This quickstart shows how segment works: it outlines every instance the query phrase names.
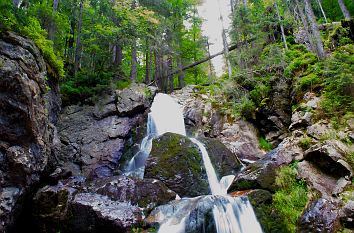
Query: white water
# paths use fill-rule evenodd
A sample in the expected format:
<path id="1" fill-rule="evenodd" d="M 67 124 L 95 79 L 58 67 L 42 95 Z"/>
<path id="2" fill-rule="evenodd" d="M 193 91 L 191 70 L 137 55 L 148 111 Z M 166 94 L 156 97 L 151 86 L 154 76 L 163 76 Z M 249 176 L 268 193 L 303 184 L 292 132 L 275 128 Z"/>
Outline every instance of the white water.
<path id="1" fill-rule="evenodd" d="M 219 182 L 205 146 L 201 142 L 194 138 L 189 139 L 198 146 L 201 152 L 208 179 L 209 184 L 214 202 L 213 212 L 217 233 L 262 233 L 262 230 L 257 220 L 251 205 L 247 198 L 234 198 L 227 195 L 227 190 L 233 180 L 233 175 L 223 177 Z M 161 93 L 156 95 L 148 117 L 147 130 L 147 134 L 141 143 L 139 152 L 131 159 L 124 174 L 137 176 L 143 178 L 144 172 L 144 164 L 152 149 L 152 140 L 156 137 L 168 132 L 176 133 L 186 136 L 186 132 L 184 122 L 182 108 L 169 96 Z M 190 213 L 185 214 L 182 209 L 175 210 L 174 214 L 168 218 L 164 219 L 165 215 L 160 217 L 164 220 L 159 229 L 158 233 L 184 233 L 186 221 Z M 184 198 L 180 200 L 188 203 L 188 200 L 197 200 Z M 181 217 L 181 212 L 184 213 Z"/>
<path id="2" fill-rule="evenodd" d="M 153 103 L 151 107 L 151 112 L 148 114 L 147 131 L 146 135 L 142 141 L 139 150 L 133 157 L 129 162 L 125 170 L 125 175 L 133 176 L 143 178 L 144 174 L 145 162 L 151 151 L 152 147 L 152 140 L 157 137 L 167 132 L 170 132 L 180 134 L 186 136 L 186 132 L 184 124 L 183 115 L 183 111 L 180 106 L 173 98 L 166 94 L 158 93 L 155 97 Z"/>

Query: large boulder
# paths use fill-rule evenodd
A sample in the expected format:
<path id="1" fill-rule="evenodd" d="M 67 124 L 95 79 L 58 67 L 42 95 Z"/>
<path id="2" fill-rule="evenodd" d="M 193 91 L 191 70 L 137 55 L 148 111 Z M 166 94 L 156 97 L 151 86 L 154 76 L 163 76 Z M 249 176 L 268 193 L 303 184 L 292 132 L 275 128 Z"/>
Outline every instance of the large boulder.
<path id="1" fill-rule="evenodd" d="M 0 32 L 0 137 L 0 203 L 1 207 L 0 216 L 0 232 L 5 232 L 12 224 L 17 214 L 22 207 L 22 200 L 34 184 L 38 182 L 46 167 L 49 158 L 51 154 L 56 130 L 54 126 L 60 106 L 57 81 L 47 73 L 46 64 L 38 48 L 29 40 L 10 32 Z"/>
<path id="2" fill-rule="evenodd" d="M 322 198 L 311 202 L 305 212 L 300 219 L 299 222 L 297 231 L 302 233 L 315 232 L 338 232 L 340 226 L 338 208 L 338 204 Z"/>
<path id="3" fill-rule="evenodd" d="M 143 84 L 138 84 L 134 83 L 129 87 L 122 90 L 116 90 L 117 100 L 117 108 L 119 116 L 133 116 L 145 110 L 150 107 L 152 101 L 157 91 L 157 88 L 151 86 L 147 86 Z"/>
<path id="4" fill-rule="evenodd" d="M 176 193 L 168 189 L 162 182 L 152 179 L 146 179 L 142 180 L 123 176 L 114 177 L 97 179 L 92 182 L 86 181 L 85 177 L 73 177 L 63 181 L 54 186 L 45 186 L 37 192 L 33 200 L 34 217 L 38 228 L 36 231 L 46 233 L 51 232 L 55 233 L 59 231 L 62 232 L 129 232 L 131 228 L 141 225 L 145 215 L 158 205 L 166 204 L 168 202 L 175 199 Z"/>
<path id="5" fill-rule="evenodd" d="M 295 139 L 291 138 L 286 138 L 278 147 L 267 154 L 261 159 L 249 165 L 237 175 L 228 190 L 228 192 L 231 192 L 239 190 L 255 189 L 259 188 L 269 190 L 274 190 L 275 186 L 276 171 L 279 167 L 283 165 L 287 165 L 296 159 L 301 159 L 303 156 L 303 152 L 301 148 L 294 143 Z"/>
<path id="6" fill-rule="evenodd" d="M 209 155 L 210 159 L 217 174 L 220 180 L 223 176 L 232 175 L 236 175 L 241 169 L 243 167 L 240 162 L 236 155 L 231 152 L 226 146 L 217 139 L 212 138 L 200 137 L 202 138 L 198 138 L 205 146 Z"/>
<path id="7" fill-rule="evenodd" d="M 205 171 L 202 160 L 202 157 L 198 147 L 191 140 L 184 136 L 172 133 L 165 133 L 165 134 L 156 139 L 154 139 L 150 155 L 146 162 L 145 175 L 146 178 L 152 178 L 160 180 L 179 195 L 182 196 L 197 196 L 209 193 L 209 187 Z"/>

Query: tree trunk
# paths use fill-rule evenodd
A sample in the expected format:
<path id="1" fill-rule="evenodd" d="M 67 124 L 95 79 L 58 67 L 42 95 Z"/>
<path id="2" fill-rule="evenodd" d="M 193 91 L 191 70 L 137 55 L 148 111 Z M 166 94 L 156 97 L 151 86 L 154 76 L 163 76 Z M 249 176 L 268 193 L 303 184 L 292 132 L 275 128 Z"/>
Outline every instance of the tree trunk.
<path id="1" fill-rule="evenodd" d="M 168 77 L 167 81 L 168 85 L 167 84 L 168 93 L 172 93 L 174 89 L 174 75 L 172 74 L 173 70 L 173 63 L 172 56 L 170 55 L 167 60 L 167 71 Z"/>
<path id="2" fill-rule="evenodd" d="M 185 85 L 185 80 L 184 82 L 185 76 L 185 74 L 183 70 L 182 58 L 180 57 L 179 56 L 178 63 L 178 71 L 179 69 L 178 76 L 178 86 L 179 88 L 183 88 Z"/>
<path id="3" fill-rule="evenodd" d="M 351 17 L 349 12 L 343 1 L 344 0 L 338 0 L 338 3 L 345 18 L 345 19 L 350 20 Z"/>
<path id="4" fill-rule="evenodd" d="M 80 3 L 80 7 L 78 23 L 77 33 L 76 44 L 75 52 L 74 67 L 74 74 L 76 74 L 78 70 L 80 65 L 81 51 L 81 33 L 82 23 L 83 5 L 83 0 L 81 0 Z"/>
<path id="5" fill-rule="evenodd" d="M 146 49 L 145 53 L 146 51 L 145 58 L 145 70 L 146 68 L 145 77 L 145 83 L 148 84 L 150 83 L 151 79 L 151 72 L 150 67 L 151 69 L 150 65 L 151 55 L 150 43 L 148 38 L 146 38 Z"/>
<path id="6" fill-rule="evenodd" d="M 12 0 L 13 3 L 16 8 L 19 8 L 22 3 L 23 0 Z"/>
<path id="7" fill-rule="evenodd" d="M 228 58 L 229 52 L 228 45 L 226 36 L 226 32 L 225 29 L 223 29 L 222 34 L 223 43 L 224 49 L 225 60 L 226 60 L 228 72 L 228 76 L 231 80 L 232 75 L 232 71 L 231 64 L 229 57 Z"/>
<path id="8" fill-rule="evenodd" d="M 310 0 L 304 0 L 305 4 L 305 9 L 307 16 L 310 22 L 311 28 L 312 33 L 316 47 L 317 54 L 320 59 L 324 58 L 325 57 L 325 53 L 323 44 L 316 20 L 314 13 L 311 6 Z"/>
<path id="9" fill-rule="evenodd" d="M 49 25 L 48 32 L 48 38 L 53 41 L 54 41 L 55 33 L 55 24 L 52 19 Z M 59 0 L 53 0 L 53 13 L 54 13 L 58 10 Z"/>
<path id="10" fill-rule="evenodd" d="M 322 0 L 317 0 L 317 2 L 319 6 L 321 11 L 326 23 L 328 23 L 327 18 L 322 6 L 321 1 Z"/>
<path id="11" fill-rule="evenodd" d="M 309 41 L 310 49 L 311 51 L 316 52 L 316 47 L 313 40 L 310 30 L 308 22 L 304 13 L 302 7 L 299 2 L 298 0 L 295 0 L 297 9 L 298 9 L 299 16 L 304 27 L 304 29 Z"/>
<path id="12" fill-rule="evenodd" d="M 123 58 L 123 54 L 122 47 L 117 43 L 115 46 L 115 52 L 114 50 L 115 54 L 114 59 L 114 64 L 116 67 L 120 67 L 122 63 Z"/>
<path id="13" fill-rule="evenodd" d="M 133 44 L 131 54 L 131 66 L 130 79 L 134 82 L 136 81 L 137 77 L 137 48 L 136 41 L 134 41 Z"/>
<path id="14" fill-rule="evenodd" d="M 284 44 L 285 49 L 288 50 L 288 48 L 286 38 L 285 36 L 283 24 L 281 22 L 281 18 L 279 10 L 277 3 L 277 0 L 275 0 L 274 3 L 276 10 L 280 26 L 281 30 L 282 37 Z"/>

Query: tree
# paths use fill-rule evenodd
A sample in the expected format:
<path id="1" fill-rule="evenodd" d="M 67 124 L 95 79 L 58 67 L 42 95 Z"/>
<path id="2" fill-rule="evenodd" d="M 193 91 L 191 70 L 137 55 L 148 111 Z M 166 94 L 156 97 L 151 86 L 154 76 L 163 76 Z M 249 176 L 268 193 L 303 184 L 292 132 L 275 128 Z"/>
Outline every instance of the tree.
<path id="1" fill-rule="evenodd" d="M 349 20 L 351 17 L 351 16 L 348 10 L 343 1 L 344 0 L 338 0 L 338 3 L 343 14 L 345 18 L 345 19 Z"/>

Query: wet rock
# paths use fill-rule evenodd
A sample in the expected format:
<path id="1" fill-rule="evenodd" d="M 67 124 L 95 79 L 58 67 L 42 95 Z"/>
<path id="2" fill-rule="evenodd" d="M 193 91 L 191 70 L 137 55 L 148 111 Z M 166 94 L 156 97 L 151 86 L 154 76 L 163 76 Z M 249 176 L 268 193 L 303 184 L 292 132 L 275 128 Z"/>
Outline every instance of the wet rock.
<path id="1" fill-rule="evenodd" d="M 340 227 L 338 209 L 338 205 L 325 199 L 322 198 L 311 202 L 305 212 L 302 216 L 299 221 L 298 228 L 297 232 L 305 233 L 310 232 L 337 232 Z"/>
<path id="2" fill-rule="evenodd" d="M 169 133 L 165 133 L 165 134 L 156 139 L 153 140 L 152 150 L 149 157 L 146 162 L 145 174 L 144 178 L 153 178 L 161 181 L 168 187 L 182 197 L 187 196 L 196 196 L 209 193 L 209 189 L 207 179 L 202 160 L 202 157 L 198 147 L 186 137 L 177 134 Z"/>
<path id="3" fill-rule="evenodd" d="M 138 113 L 143 112 L 150 107 L 152 101 L 157 91 L 157 88 L 140 84 L 133 83 L 129 86 L 131 87 L 116 91 L 117 99 L 117 108 L 119 116 L 132 116 Z"/>
<path id="4" fill-rule="evenodd" d="M 10 32 L 0 32 L 0 137 L 0 155 L 1 159 L 0 172 L 1 197 L 0 204 L 5 208 L 0 210 L 0 231 L 5 232 L 13 223 L 16 219 L 15 218 L 22 208 L 23 200 L 33 185 L 36 184 L 46 168 L 51 155 L 55 130 L 54 123 L 56 123 L 58 113 L 60 109 L 60 101 L 57 80 L 47 73 L 46 64 L 39 50 L 32 41 Z M 51 90 L 47 91 L 48 86 Z"/>
<path id="5" fill-rule="evenodd" d="M 158 205 L 166 204 L 168 202 L 175 199 L 176 193 L 170 190 L 160 181 L 149 179 L 142 180 L 137 178 L 131 178 L 123 176 L 117 176 L 108 178 L 98 178 L 91 182 L 82 177 L 72 177 L 66 180 L 60 182 L 54 186 L 45 186 L 37 192 L 33 200 L 33 214 L 37 222 L 38 228 L 36 232 L 102 232 L 127 232 L 133 227 L 142 223 L 144 213 L 149 212 Z"/>
<path id="6" fill-rule="evenodd" d="M 228 190 L 228 192 L 231 192 L 239 190 L 255 189 L 259 188 L 269 190 L 274 190 L 274 185 L 276 174 L 276 169 L 283 165 L 286 165 L 290 163 L 295 159 L 301 159 L 303 153 L 301 149 L 295 144 L 293 139 L 287 138 L 287 140 L 284 140 L 278 147 L 267 154 L 261 159 L 249 165 L 236 176 L 232 184 Z"/>
<path id="7" fill-rule="evenodd" d="M 220 179 L 221 177 L 229 175 L 235 175 L 241 170 L 242 166 L 236 155 L 231 152 L 225 145 L 218 140 L 216 139 L 207 138 L 203 137 L 204 138 L 198 138 L 205 146 L 207 150 L 212 163 L 215 170 Z"/>

